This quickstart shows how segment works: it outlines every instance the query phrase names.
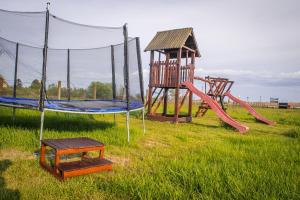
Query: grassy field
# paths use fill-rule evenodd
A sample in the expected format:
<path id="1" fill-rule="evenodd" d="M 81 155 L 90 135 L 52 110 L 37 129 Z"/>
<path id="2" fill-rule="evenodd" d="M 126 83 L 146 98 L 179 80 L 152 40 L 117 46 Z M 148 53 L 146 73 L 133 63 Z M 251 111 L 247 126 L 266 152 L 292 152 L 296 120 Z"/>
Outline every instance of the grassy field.
<path id="1" fill-rule="evenodd" d="M 146 121 L 146 135 L 142 134 L 142 123 L 137 114 L 131 116 L 131 144 L 127 143 L 124 115 L 117 115 L 117 126 L 114 126 L 112 116 L 92 116 L 46 113 L 44 138 L 57 138 L 86 136 L 102 141 L 106 144 L 105 156 L 114 162 L 113 171 L 72 178 L 64 182 L 59 181 L 39 167 L 38 160 L 33 156 L 33 152 L 38 148 L 40 116 L 39 111 L 17 110 L 16 123 L 12 123 L 11 109 L 5 108 L 0 108 L 0 199 L 148 199 L 300 199 L 300 110 L 258 109 L 258 112 L 278 123 L 273 127 L 255 121 L 253 117 L 239 107 L 230 107 L 227 112 L 233 117 L 251 128 L 247 134 L 242 135 L 222 123 L 210 110 L 204 118 L 195 118 L 191 124 L 175 124 Z"/>

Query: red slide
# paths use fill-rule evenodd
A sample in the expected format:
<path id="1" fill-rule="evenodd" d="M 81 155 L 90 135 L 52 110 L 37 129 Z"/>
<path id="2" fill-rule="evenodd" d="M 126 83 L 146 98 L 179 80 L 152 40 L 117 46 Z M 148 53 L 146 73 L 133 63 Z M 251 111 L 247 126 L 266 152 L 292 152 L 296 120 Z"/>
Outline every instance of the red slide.
<path id="1" fill-rule="evenodd" d="M 270 125 L 274 125 L 274 122 L 271 121 L 263 117 L 254 110 L 253 107 L 246 102 L 234 96 L 233 96 L 229 91 L 224 94 L 226 96 L 235 102 L 238 103 L 247 110 L 248 110 L 248 112 L 252 115 L 258 120 L 266 124 Z"/>
<path id="2" fill-rule="evenodd" d="M 248 131 L 250 129 L 246 126 L 241 124 L 235 120 L 231 118 L 228 114 L 226 114 L 218 103 L 207 95 L 199 90 L 190 82 L 186 81 L 187 82 L 182 83 L 182 85 L 186 86 L 191 92 L 198 96 L 208 104 L 212 110 L 216 113 L 218 117 L 226 123 L 232 126 L 238 130 L 239 132 L 244 133 Z"/>

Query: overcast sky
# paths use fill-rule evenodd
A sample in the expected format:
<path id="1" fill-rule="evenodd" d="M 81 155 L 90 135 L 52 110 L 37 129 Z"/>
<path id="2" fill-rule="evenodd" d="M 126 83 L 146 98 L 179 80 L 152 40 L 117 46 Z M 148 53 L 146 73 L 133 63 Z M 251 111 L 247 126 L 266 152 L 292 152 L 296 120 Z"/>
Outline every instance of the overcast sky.
<path id="1" fill-rule="evenodd" d="M 202 57 L 196 61 L 196 74 L 202 76 L 206 75 L 227 77 L 235 81 L 232 91 L 233 94 L 244 99 L 248 96 L 252 100 L 259 100 L 261 95 L 262 100 L 267 100 L 271 97 L 279 97 L 281 101 L 300 101 L 300 0 L 294 0 L 188 0 L 184 1 L 168 0 L 151 0 L 147 1 L 137 0 L 120 1 L 72 0 L 51 0 L 50 11 L 55 15 L 73 21 L 86 24 L 108 26 L 119 26 L 127 22 L 130 36 L 140 36 L 142 49 L 148 44 L 157 31 L 165 30 L 174 28 L 193 27 L 196 38 Z M 36 0 L 0 0 L 0 9 L 23 11 L 38 11 L 45 10 L 46 1 Z M 145 86 L 147 86 L 148 76 L 147 71 L 149 67 L 149 53 L 143 53 L 143 66 L 145 70 Z"/>

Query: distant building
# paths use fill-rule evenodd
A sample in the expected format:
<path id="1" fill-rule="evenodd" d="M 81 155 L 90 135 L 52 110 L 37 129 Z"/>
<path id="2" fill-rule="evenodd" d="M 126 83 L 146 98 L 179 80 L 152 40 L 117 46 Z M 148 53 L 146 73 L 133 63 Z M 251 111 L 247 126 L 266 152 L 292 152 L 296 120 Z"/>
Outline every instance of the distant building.
<path id="1" fill-rule="evenodd" d="M 279 101 L 279 98 L 276 98 L 270 97 L 270 103 L 277 103 L 278 105 Z"/>

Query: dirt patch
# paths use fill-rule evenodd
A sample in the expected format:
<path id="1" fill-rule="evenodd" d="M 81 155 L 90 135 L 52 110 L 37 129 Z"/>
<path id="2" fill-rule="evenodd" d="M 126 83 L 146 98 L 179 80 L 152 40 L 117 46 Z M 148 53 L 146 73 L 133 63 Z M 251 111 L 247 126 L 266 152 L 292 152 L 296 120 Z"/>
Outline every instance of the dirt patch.
<path id="1" fill-rule="evenodd" d="M 122 166 L 128 166 L 130 161 L 129 158 L 126 158 L 118 156 L 111 155 L 107 155 L 106 157 L 105 155 L 105 158 L 113 162 L 114 163 L 118 164 Z"/>
<path id="2" fill-rule="evenodd" d="M 4 150 L 0 150 L 0 159 L 4 159 L 15 160 L 19 159 L 22 160 L 32 160 L 34 159 L 34 155 L 30 152 L 24 151 L 13 149 L 6 149 Z"/>
<path id="3" fill-rule="evenodd" d="M 152 140 L 146 140 L 144 145 L 146 146 L 144 147 L 150 147 L 150 148 L 159 146 L 160 147 L 168 147 L 171 145 L 163 143 Z"/>

